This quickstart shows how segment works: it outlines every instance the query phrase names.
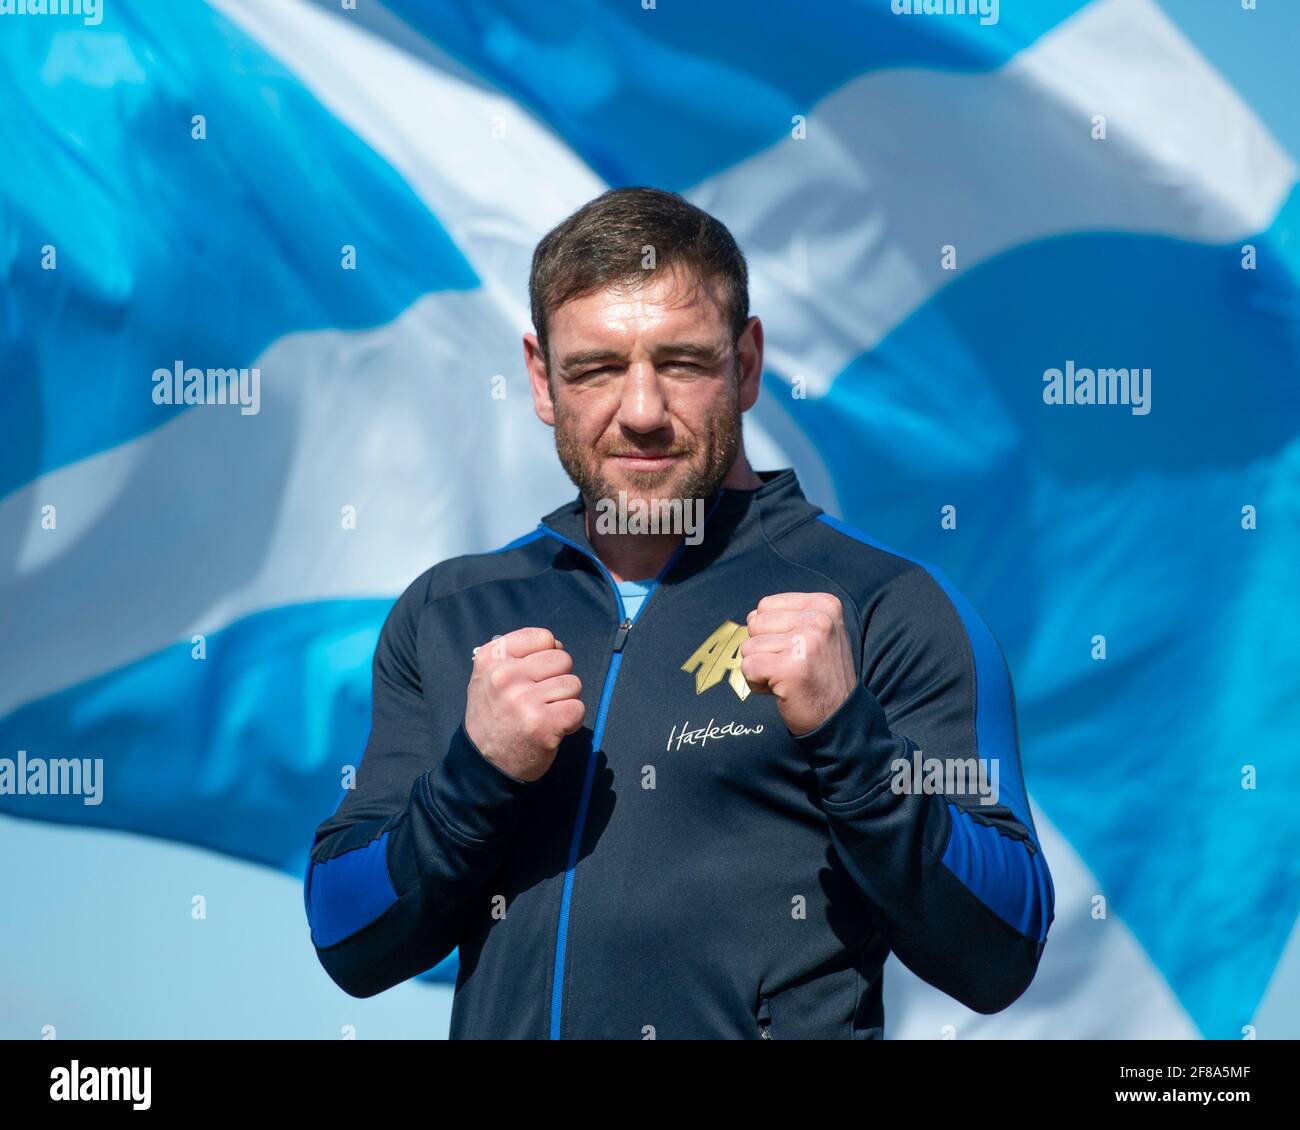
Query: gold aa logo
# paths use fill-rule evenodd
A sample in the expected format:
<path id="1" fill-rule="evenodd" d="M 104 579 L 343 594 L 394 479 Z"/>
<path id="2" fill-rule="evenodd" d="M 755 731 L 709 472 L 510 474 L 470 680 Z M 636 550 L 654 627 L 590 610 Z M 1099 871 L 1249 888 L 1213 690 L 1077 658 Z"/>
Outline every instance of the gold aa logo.
<path id="1" fill-rule="evenodd" d="M 704 641 L 681 667 L 683 671 L 695 674 L 697 695 L 716 685 L 726 676 L 732 688 L 741 700 L 746 699 L 752 690 L 741 672 L 741 646 L 748 637 L 747 628 L 727 619 Z"/>

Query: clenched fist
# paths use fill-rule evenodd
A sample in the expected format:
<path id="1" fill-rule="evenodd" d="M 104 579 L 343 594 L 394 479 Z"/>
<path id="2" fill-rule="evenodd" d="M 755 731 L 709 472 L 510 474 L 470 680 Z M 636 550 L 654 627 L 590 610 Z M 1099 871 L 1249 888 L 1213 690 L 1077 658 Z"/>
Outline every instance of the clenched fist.
<path id="1" fill-rule="evenodd" d="M 773 694 L 785 726 L 794 736 L 810 732 L 831 716 L 848 697 L 856 685 L 855 669 L 839 599 L 830 593 L 791 592 L 765 596 L 747 616 L 748 638 L 741 646 L 741 672 L 754 692 Z"/>
<path id="2" fill-rule="evenodd" d="M 521 780 L 534 781 L 548 772 L 562 739 L 582 727 L 586 711 L 581 699 L 581 682 L 572 672 L 572 658 L 547 628 L 520 628 L 475 649 L 473 672 L 468 687 L 464 729 L 483 756 L 506 773 Z"/>

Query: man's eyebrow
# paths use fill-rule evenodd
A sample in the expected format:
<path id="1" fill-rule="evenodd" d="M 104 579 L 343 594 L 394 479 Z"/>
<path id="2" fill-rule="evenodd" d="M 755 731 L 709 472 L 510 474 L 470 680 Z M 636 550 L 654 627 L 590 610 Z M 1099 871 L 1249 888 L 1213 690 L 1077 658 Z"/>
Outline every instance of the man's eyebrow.
<path id="1" fill-rule="evenodd" d="M 666 344 L 657 348 L 654 352 L 657 357 L 670 356 L 687 356 L 708 362 L 719 360 L 724 354 L 725 346 L 693 342 L 682 342 Z"/>
<path id="2" fill-rule="evenodd" d="M 723 347 L 694 342 L 678 342 L 660 345 L 652 351 L 657 360 L 669 356 L 684 356 L 707 362 L 719 360 L 723 353 Z M 561 359 L 561 368 L 571 370 L 585 365 L 603 361 L 626 361 L 626 354 L 613 349 L 592 349 L 574 352 L 566 355 Z"/>
<path id="3" fill-rule="evenodd" d="M 601 361 L 612 361 L 625 360 L 625 355 L 616 350 L 600 349 L 591 349 L 571 353 L 564 356 L 561 360 L 561 368 L 570 369 Z"/>

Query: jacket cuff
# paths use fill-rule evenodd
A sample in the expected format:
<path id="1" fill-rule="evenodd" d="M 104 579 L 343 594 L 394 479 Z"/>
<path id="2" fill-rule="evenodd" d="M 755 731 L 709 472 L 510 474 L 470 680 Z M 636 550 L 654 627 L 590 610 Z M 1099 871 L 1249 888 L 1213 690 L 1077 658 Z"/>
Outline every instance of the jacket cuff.
<path id="1" fill-rule="evenodd" d="M 451 738 L 447 751 L 437 765 L 426 774 L 426 799 L 442 820 L 463 836 L 478 840 L 487 840 L 507 829 L 513 822 L 518 800 L 535 783 L 516 778 L 500 769 L 483 755 L 469 736 L 462 721 Z"/>
<path id="2" fill-rule="evenodd" d="M 811 731 L 791 737 L 807 759 L 817 778 L 822 798 L 832 803 L 846 803 L 862 798 L 889 776 L 892 761 L 899 756 L 899 744 L 892 734 L 883 708 L 864 683 L 860 681 L 832 715 Z"/>

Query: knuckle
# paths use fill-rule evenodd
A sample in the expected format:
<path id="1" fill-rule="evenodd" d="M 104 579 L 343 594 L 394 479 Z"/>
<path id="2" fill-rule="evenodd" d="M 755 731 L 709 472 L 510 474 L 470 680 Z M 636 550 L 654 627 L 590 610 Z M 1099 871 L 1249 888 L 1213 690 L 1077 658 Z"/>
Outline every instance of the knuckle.
<path id="1" fill-rule="evenodd" d="M 526 644 L 534 650 L 538 651 L 554 646 L 554 637 L 550 630 L 540 627 L 531 627 L 526 630 Z"/>

